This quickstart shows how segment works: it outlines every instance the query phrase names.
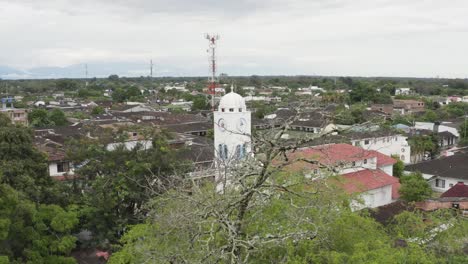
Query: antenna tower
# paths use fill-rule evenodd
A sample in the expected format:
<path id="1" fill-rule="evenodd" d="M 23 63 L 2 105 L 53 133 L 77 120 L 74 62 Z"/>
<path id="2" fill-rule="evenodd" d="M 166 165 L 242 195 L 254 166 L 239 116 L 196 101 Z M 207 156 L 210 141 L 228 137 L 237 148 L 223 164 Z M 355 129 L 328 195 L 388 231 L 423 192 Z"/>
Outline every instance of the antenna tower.
<path id="1" fill-rule="evenodd" d="M 217 41 L 221 38 L 216 34 L 217 35 L 206 34 L 205 37 L 209 42 L 209 48 L 207 51 L 209 55 L 209 66 L 211 75 L 209 79 L 208 92 L 211 96 L 211 103 L 212 109 L 214 112 L 215 106 L 215 101 L 217 82 L 217 68 L 216 53 Z"/>
<path id="2" fill-rule="evenodd" d="M 86 79 L 85 83 L 85 87 L 89 86 L 88 85 L 88 66 L 89 65 L 85 64 L 85 79 Z"/>
<path id="3" fill-rule="evenodd" d="M 153 78 L 153 62 L 154 61 L 150 60 L 150 77 Z"/>

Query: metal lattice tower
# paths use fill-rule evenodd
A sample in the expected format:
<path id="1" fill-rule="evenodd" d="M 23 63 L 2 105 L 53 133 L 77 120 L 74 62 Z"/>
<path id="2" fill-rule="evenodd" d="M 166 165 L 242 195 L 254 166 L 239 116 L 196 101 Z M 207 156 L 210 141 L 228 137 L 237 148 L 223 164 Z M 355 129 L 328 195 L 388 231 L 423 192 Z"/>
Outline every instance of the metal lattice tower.
<path id="1" fill-rule="evenodd" d="M 209 55 L 209 66 L 211 75 L 209 79 L 208 92 L 211 96 L 211 103 L 212 109 L 214 112 L 215 105 L 215 101 L 217 82 L 217 65 L 216 52 L 217 42 L 220 38 L 219 35 L 214 35 L 206 34 L 205 37 L 209 42 L 209 48 L 207 51 Z"/>
<path id="2" fill-rule="evenodd" d="M 150 60 L 150 77 L 153 78 L 153 67 L 154 65 L 152 60 Z"/>
<path id="3" fill-rule="evenodd" d="M 89 65 L 85 64 L 85 87 L 89 86 L 88 85 L 88 66 Z"/>

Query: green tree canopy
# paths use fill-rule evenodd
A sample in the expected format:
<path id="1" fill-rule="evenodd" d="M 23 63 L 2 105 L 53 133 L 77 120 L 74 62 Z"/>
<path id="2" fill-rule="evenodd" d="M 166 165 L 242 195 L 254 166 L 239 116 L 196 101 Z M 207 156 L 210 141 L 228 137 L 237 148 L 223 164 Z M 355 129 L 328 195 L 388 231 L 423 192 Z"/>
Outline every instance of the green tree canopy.
<path id="1" fill-rule="evenodd" d="M 73 259 L 66 257 L 75 246 L 75 238 L 71 234 L 78 222 L 78 214 L 72 209 L 65 209 L 56 204 L 64 203 L 63 194 L 57 184 L 49 175 L 47 170 L 48 164 L 46 158 L 33 147 L 31 129 L 15 126 L 0 127 L 0 256 L 4 259 L 8 258 L 12 263 L 75 263 Z"/>
<path id="2" fill-rule="evenodd" d="M 428 198 L 432 195 L 432 189 L 428 183 L 423 177 L 421 173 L 412 173 L 401 177 L 401 186 L 399 191 L 403 200 L 410 202 L 422 201 Z"/>
<path id="3" fill-rule="evenodd" d="M 37 108 L 28 113 L 28 119 L 31 126 L 36 127 L 43 127 L 62 126 L 68 124 L 65 114 L 62 110 L 58 109 L 54 109 L 50 111 L 48 111 L 45 109 Z"/>
<path id="4" fill-rule="evenodd" d="M 108 240 L 114 243 L 121 236 L 128 226 L 139 223 L 145 212 L 143 205 L 152 197 L 164 192 L 166 187 L 173 184 L 171 175 L 181 173 L 189 168 L 189 164 L 177 158 L 176 153 L 167 144 L 167 135 L 157 133 L 151 136 L 152 142 L 151 148 L 145 149 L 141 144 L 130 150 L 121 145 L 112 151 L 106 149 L 106 146 L 93 142 L 86 143 L 82 141 L 72 142 L 70 148 L 70 157 L 77 164 L 85 164 L 76 172 L 86 177 L 77 181 L 74 187 L 75 199 L 82 202 L 84 217 L 86 221 L 86 228 L 93 231 L 95 242 L 102 242 Z"/>
<path id="5" fill-rule="evenodd" d="M 404 169 L 405 167 L 404 163 L 400 158 L 398 155 L 392 155 L 392 158 L 396 159 L 397 161 L 393 166 L 393 176 L 400 178 L 403 176 Z"/>
<path id="6" fill-rule="evenodd" d="M 63 126 L 67 124 L 68 124 L 65 114 L 62 110 L 58 109 L 54 109 L 48 113 L 48 117 L 52 123 L 56 126 Z"/>
<path id="7" fill-rule="evenodd" d="M 349 94 L 349 96 L 351 103 L 359 103 L 357 102 L 365 103 L 373 101 L 376 97 L 376 90 L 368 85 L 363 83 L 359 83 L 359 84 L 355 86 Z"/>

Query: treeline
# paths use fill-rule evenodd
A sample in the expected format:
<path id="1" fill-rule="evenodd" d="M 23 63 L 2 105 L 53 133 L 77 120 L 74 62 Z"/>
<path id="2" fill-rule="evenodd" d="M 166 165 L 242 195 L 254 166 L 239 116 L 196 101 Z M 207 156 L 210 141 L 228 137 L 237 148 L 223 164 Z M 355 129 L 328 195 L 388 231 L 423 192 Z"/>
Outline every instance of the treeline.
<path id="1" fill-rule="evenodd" d="M 405 87 L 411 88 L 416 92 L 422 95 L 468 95 L 468 80 L 464 79 L 442 79 L 392 78 L 337 77 L 315 76 L 259 76 L 255 75 L 246 77 L 220 75 L 220 83 L 229 85 L 233 83 L 238 86 L 253 86 L 258 88 L 270 86 L 285 86 L 294 90 L 301 87 L 318 86 L 328 90 L 345 89 L 354 89 L 363 86 L 367 86 L 373 89 L 381 89 L 388 90 L 389 94 L 394 95 L 394 89 Z M 164 77 L 152 78 L 146 77 L 132 78 L 120 77 L 116 75 L 112 75 L 107 78 L 75 79 L 26 80 L 4 80 L 0 81 L 0 93 L 19 94 L 43 94 L 48 92 L 61 91 L 77 92 L 82 88 L 81 95 L 92 95 L 92 90 L 113 89 L 128 86 L 135 86 L 147 89 L 161 88 L 164 84 L 171 83 L 187 83 L 188 88 L 199 90 L 207 86 L 207 77 Z"/>

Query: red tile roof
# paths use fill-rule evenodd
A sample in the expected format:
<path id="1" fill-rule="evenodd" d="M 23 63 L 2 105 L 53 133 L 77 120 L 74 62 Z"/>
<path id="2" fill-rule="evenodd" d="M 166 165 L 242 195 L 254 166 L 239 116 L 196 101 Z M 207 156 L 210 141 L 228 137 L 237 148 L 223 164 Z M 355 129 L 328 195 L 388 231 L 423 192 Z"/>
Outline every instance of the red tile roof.
<path id="1" fill-rule="evenodd" d="M 399 187 L 399 182 L 398 178 L 390 176 L 381 170 L 369 170 L 368 169 L 359 171 L 345 174 L 340 176 L 341 181 L 339 181 L 339 185 L 349 194 L 355 193 L 359 193 L 371 190 L 380 188 L 385 186 L 392 185 L 392 198 L 396 199 L 397 194 Z"/>
<path id="2" fill-rule="evenodd" d="M 376 151 L 372 150 L 370 151 L 369 151 L 377 157 L 377 167 L 379 168 L 383 166 L 392 165 L 396 163 L 397 161 L 389 156 L 386 155 Z"/>
<path id="3" fill-rule="evenodd" d="M 309 172 L 320 167 L 316 164 L 312 164 L 304 161 L 300 161 L 300 159 L 314 160 L 322 165 L 329 166 L 336 166 L 348 164 L 354 161 L 359 161 L 376 157 L 377 159 L 377 168 L 388 165 L 392 165 L 396 163 L 396 160 L 390 157 L 375 151 L 371 151 L 348 144 L 341 143 L 337 144 L 323 145 L 315 147 L 302 148 L 290 153 L 287 155 L 289 160 L 297 160 L 297 161 L 285 167 L 287 170 L 297 172 Z M 279 164 L 279 160 L 273 163 Z"/>
<path id="4" fill-rule="evenodd" d="M 347 144 L 331 144 L 329 145 L 323 145 L 315 147 L 300 149 L 288 155 L 289 159 L 311 158 L 316 159 L 323 164 L 328 165 L 334 165 L 341 162 L 349 162 L 362 160 L 374 157 L 377 155 L 364 149 Z"/>
<path id="5" fill-rule="evenodd" d="M 464 197 L 468 197 L 468 185 L 466 185 L 462 182 L 458 182 L 458 183 L 445 192 L 439 197 L 444 198 L 451 197 L 449 198 L 458 197 L 456 198 Z"/>

